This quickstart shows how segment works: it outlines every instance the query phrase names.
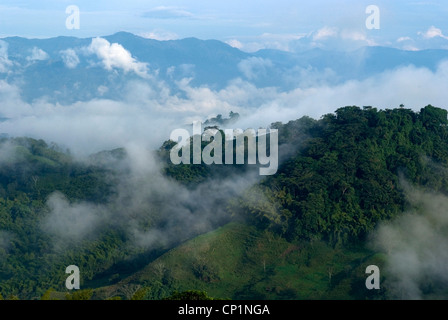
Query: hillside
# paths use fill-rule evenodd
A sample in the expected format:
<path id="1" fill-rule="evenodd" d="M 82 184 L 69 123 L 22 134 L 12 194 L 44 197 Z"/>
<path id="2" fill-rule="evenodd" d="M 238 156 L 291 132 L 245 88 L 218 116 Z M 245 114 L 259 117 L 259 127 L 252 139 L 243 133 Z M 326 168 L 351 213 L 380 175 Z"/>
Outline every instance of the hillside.
<path id="1" fill-rule="evenodd" d="M 366 266 L 372 264 L 382 265 L 384 258 L 361 246 L 357 247 L 347 247 L 335 249 L 323 241 L 303 242 L 291 242 L 270 232 L 260 230 L 252 226 L 238 223 L 231 223 L 212 232 L 197 237 L 171 250 L 152 262 L 140 271 L 115 285 L 94 290 L 94 298 L 99 299 L 114 297 L 129 299 L 139 290 L 145 292 L 143 299 L 162 299 L 176 292 L 183 292 L 193 289 L 203 291 L 214 298 L 244 300 L 258 299 L 265 300 L 288 299 L 314 299 L 318 300 L 337 299 L 364 299 L 368 298 L 381 299 L 382 295 L 366 291 L 364 285 L 365 280 L 363 276 Z"/>
<path id="2" fill-rule="evenodd" d="M 280 166 L 277 175 L 251 180 L 251 169 L 246 166 L 175 166 L 167 159 L 171 144 L 168 140 L 157 152 L 139 153 L 136 158 L 123 149 L 103 152 L 82 160 L 76 159 L 68 151 L 43 141 L 26 138 L 0 140 L 0 294 L 5 298 L 38 299 L 54 290 L 54 297 L 64 298 L 65 266 L 76 264 L 82 271 L 82 289 L 93 289 L 85 296 L 95 299 L 119 297 L 129 299 L 139 292 L 140 299 L 163 299 L 176 291 L 201 290 L 216 298 L 249 299 L 395 299 L 401 275 L 394 270 L 393 259 L 409 251 L 425 257 L 419 249 L 442 250 L 446 240 L 446 215 L 442 209 L 448 190 L 448 127 L 447 111 L 429 105 L 417 112 L 404 108 L 381 110 L 370 107 L 344 107 L 317 120 L 307 117 L 285 123 L 275 123 L 271 126 L 279 130 Z M 427 264 L 420 269 L 421 275 L 415 285 L 422 297 L 446 297 L 446 287 L 437 281 L 439 259 L 426 257 Z M 365 267 L 370 264 L 381 266 L 383 286 L 380 292 L 365 290 Z M 417 241 L 412 232 L 436 235 L 440 248 L 431 243 Z M 415 229 L 413 220 L 424 222 L 425 230 Z M 432 202 L 424 199 L 431 193 Z M 412 228 L 400 228 L 410 223 Z"/>

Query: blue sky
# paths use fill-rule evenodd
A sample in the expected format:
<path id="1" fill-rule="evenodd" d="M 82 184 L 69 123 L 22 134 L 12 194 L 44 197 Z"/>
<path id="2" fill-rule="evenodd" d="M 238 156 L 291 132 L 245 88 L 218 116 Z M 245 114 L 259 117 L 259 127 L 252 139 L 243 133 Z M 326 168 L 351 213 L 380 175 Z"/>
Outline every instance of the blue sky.
<path id="1" fill-rule="evenodd" d="M 341 1 L 319 0 L 312 1 L 270 0 L 228 0 L 224 1 L 204 0 L 149 1 L 135 0 L 120 1 L 114 0 L 97 0 L 93 1 L 79 0 L 2 0 L 0 6 L 0 37 L 16 36 L 45 38 L 64 35 L 81 37 L 102 36 L 112 34 L 119 31 L 125 31 L 151 38 L 162 40 L 196 37 L 202 39 L 216 39 L 224 41 L 245 51 L 253 51 L 263 48 L 271 48 L 294 51 L 315 47 L 339 49 L 349 49 L 364 45 L 380 45 L 396 47 L 408 50 L 417 50 L 429 48 L 448 48 L 448 1 L 360 0 L 345 0 Z M 367 5 L 376 5 L 380 10 L 380 30 L 368 30 L 365 24 L 367 18 L 366 9 Z M 74 5 L 80 9 L 80 29 L 66 29 L 66 7 Z"/>

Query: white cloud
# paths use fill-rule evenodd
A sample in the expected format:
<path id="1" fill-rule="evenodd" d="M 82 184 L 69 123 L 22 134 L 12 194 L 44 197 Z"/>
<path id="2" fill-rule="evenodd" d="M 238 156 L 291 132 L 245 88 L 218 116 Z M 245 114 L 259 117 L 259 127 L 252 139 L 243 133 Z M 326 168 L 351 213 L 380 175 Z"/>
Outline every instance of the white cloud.
<path id="1" fill-rule="evenodd" d="M 302 37 L 296 40 L 291 40 L 289 44 L 290 51 L 300 52 L 316 48 L 320 48 L 330 50 L 352 51 L 364 46 L 375 46 L 379 44 L 372 38 L 368 37 L 364 30 L 352 29 L 341 29 L 334 27 L 325 26 Z"/>
<path id="2" fill-rule="evenodd" d="M 143 14 L 143 17 L 155 19 L 165 19 L 194 18 L 194 15 L 190 12 L 180 7 L 172 6 L 159 6 L 154 8 L 153 8 Z"/>
<path id="3" fill-rule="evenodd" d="M 227 40 L 226 43 L 231 46 L 238 49 L 242 49 L 244 45 L 239 41 L 235 39 L 230 39 L 232 40 Z"/>
<path id="4" fill-rule="evenodd" d="M 176 40 L 179 39 L 179 35 L 173 32 L 168 31 L 164 30 L 156 29 L 157 30 L 152 30 L 154 31 L 140 33 L 139 35 L 144 38 L 157 40 L 160 41 Z"/>
<path id="5" fill-rule="evenodd" d="M 273 64 L 271 60 L 258 57 L 251 57 L 242 61 L 238 65 L 238 69 L 243 73 L 246 78 L 250 80 L 254 80 L 261 76 L 267 75 L 267 69 L 273 67 Z"/>
<path id="6" fill-rule="evenodd" d="M 62 60 L 67 68 L 72 69 L 76 68 L 77 66 L 80 62 L 79 58 L 74 49 L 67 49 L 60 52 Z"/>
<path id="7" fill-rule="evenodd" d="M 340 35 L 342 39 L 347 40 L 358 42 L 363 42 L 369 46 L 373 46 L 377 45 L 375 41 L 373 40 L 368 38 L 364 32 L 362 32 L 354 30 L 343 30 Z"/>
<path id="8" fill-rule="evenodd" d="M 316 41 L 322 40 L 327 38 L 334 37 L 338 35 L 338 31 L 336 28 L 324 27 L 320 29 L 313 35 L 313 40 Z"/>
<path id="9" fill-rule="evenodd" d="M 79 102 L 64 106 L 47 102 L 43 100 L 26 103 L 21 100 L 19 87 L 0 81 L 0 99 L 2 103 L 0 117 L 7 117 L 11 119 L 0 123 L 0 132 L 6 132 L 14 136 L 29 136 L 55 142 L 71 149 L 74 154 L 85 154 L 118 147 L 134 142 L 156 149 L 169 137 L 171 130 L 184 126 L 194 120 L 203 120 L 211 115 L 221 114 L 225 115 L 232 111 L 241 113 L 241 118 L 237 128 L 265 127 L 276 121 L 286 122 L 306 115 L 316 118 L 347 105 L 371 105 L 380 108 L 394 108 L 403 103 L 408 107 L 417 110 L 429 104 L 444 107 L 448 98 L 448 93 L 445 89 L 445 85 L 448 81 L 448 61 L 440 65 L 436 71 L 411 66 L 385 72 L 362 81 L 349 81 L 336 85 L 330 85 L 320 79 L 335 76 L 327 70 L 321 75 L 304 72 L 297 75 L 313 79 L 304 87 L 285 92 L 274 88 L 258 88 L 249 81 L 234 79 L 225 89 L 217 90 L 206 87 L 192 87 L 186 79 L 178 83 L 181 94 L 172 94 L 167 86 L 162 82 L 144 80 L 129 82 L 123 90 L 127 92 L 123 101 L 115 101 L 97 98 L 87 102 Z M 248 76 L 254 78 L 270 66 L 269 59 L 252 59 L 243 62 L 240 66 Z M 98 96 L 109 89 L 104 85 L 98 88 Z"/>
<path id="10" fill-rule="evenodd" d="M 448 36 L 445 36 L 442 31 L 441 29 L 434 27 L 436 26 L 432 26 L 425 32 L 419 32 L 418 34 L 423 36 L 426 39 L 430 39 L 438 37 L 448 40 Z"/>
<path id="11" fill-rule="evenodd" d="M 34 46 L 31 52 L 31 55 L 27 57 L 27 60 L 30 61 L 42 61 L 47 60 L 49 59 L 49 55 L 46 52 L 39 48 L 35 47 Z"/>
<path id="12" fill-rule="evenodd" d="M 286 51 L 291 51 L 290 44 L 295 41 L 299 40 L 307 36 L 304 34 L 284 34 L 264 33 L 258 36 L 248 38 L 232 39 L 225 42 L 230 45 L 244 51 L 249 52 L 255 52 L 262 49 L 272 49 Z"/>
<path id="13" fill-rule="evenodd" d="M 72 242 L 84 240 L 87 237 L 94 236 L 102 220 L 103 210 L 101 207 L 88 203 L 81 203 L 71 204 L 65 196 L 55 191 L 49 198 L 46 204 L 47 204 L 50 210 L 50 214 L 44 218 L 42 225 L 42 229 L 56 236 L 60 239 Z"/>
<path id="14" fill-rule="evenodd" d="M 102 96 L 109 91 L 109 88 L 105 86 L 102 85 L 98 87 L 97 90 L 98 94 L 101 96 Z"/>
<path id="15" fill-rule="evenodd" d="M 125 72 L 134 72 L 138 75 L 142 77 L 147 77 L 147 64 L 139 62 L 134 58 L 132 56 L 130 52 L 126 50 L 123 46 L 117 43 L 110 43 L 105 39 L 97 37 L 93 39 L 91 43 L 87 48 L 87 52 L 96 55 L 100 59 L 103 66 L 106 70 L 112 70 L 115 68 L 121 69 Z"/>
<path id="16" fill-rule="evenodd" d="M 14 237 L 12 233 L 8 231 L 4 230 L 0 230 L 0 261 L 1 259 L 3 254 L 8 252 L 9 249 L 11 245 L 11 241 L 13 238 Z"/>
<path id="17" fill-rule="evenodd" d="M 9 60 L 8 53 L 8 43 L 2 40 L 0 40 L 0 73 L 4 73 L 8 72 L 13 65 L 13 62 Z"/>
<path id="18" fill-rule="evenodd" d="M 401 37 L 397 39 L 397 42 L 401 43 L 400 42 L 410 41 L 414 40 L 412 38 L 405 36 L 407 37 Z"/>
<path id="19" fill-rule="evenodd" d="M 445 212 L 448 204 L 448 199 L 445 195 L 428 192 L 409 186 L 405 186 L 404 191 L 410 205 L 413 209 L 401 215 L 397 218 L 387 223 L 380 223 L 373 236 L 374 248 L 378 249 L 386 254 L 387 286 L 394 299 L 403 299 L 412 300 L 425 298 L 424 289 L 428 283 L 434 282 L 438 288 L 445 287 L 448 282 L 447 266 L 448 262 L 448 236 L 447 232 L 448 224 L 448 217 Z M 446 292 L 441 296 L 446 298 Z"/>
<path id="20" fill-rule="evenodd" d="M 397 48 L 407 51 L 418 51 L 420 50 L 415 40 L 410 37 L 406 36 L 402 36 L 404 37 L 399 37 L 396 41 L 397 45 L 398 44 Z"/>

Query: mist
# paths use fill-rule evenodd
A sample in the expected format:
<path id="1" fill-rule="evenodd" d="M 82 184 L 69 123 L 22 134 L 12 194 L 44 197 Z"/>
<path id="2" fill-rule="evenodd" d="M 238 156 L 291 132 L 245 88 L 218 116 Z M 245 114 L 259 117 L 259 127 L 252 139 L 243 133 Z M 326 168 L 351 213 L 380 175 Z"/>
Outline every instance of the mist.
<path id="1" fill-rule="evenodd" d="M 369 105 L 380 109 L 395 108 L 402 104 L 416 111 L 429 104 L 443 108 L 448 98 L 448 93 L 444 87 L 448 80 L 448 62 L 440 64 L 436 71 L 411 66 L 389 71 L 364 80 L 354 80 L 332 86 L 318 82 L 313 86 L 300 87 L 286 92 L 274 87 L 259 88 L 250 82 L 242 79 L 234 79 L 224 89 L 216 90 L 206 87 L 194 87 L 190 85 L 188 79 L 178 82 L 177 94 L 162 81 L 138 79 L 128 82 L 123 89 L 121 100 L 104 99 L 100 96 L 88 101 L 81 101 L 68 105 L 61 105 L 48 102 L 44 97 L 31 103 L 26 103 L 21 99 L 19 86 L 0 81 L 1 115 L 7 119 L 0 123 L 0 133 L 6 133 L 12 136 L 27 136 L 53 142 L 68 148 L 76 155 L 83 155 L 136 143 L 155 149 L 159 147 L 169 136 L 171 131 L 189 124 L 196 120 L 203 121 L 218 114 L 228 115 L 230 111 L 237 112 L 241 115 L 240 120 L 234 124 L 235 128 L 222 128 L 229 129 L 266 128 L 275 121 L 286 122 L 297 119 L 305 115 L 318 118 L 339 108 L 350 105 L 364 106 Z M 105 86 L 100 92 L 109 90 Z M 326 78 L 325 72 L 321 77 Z"/>
<path id="2" fill-rule="evenodd" d="M 386 261 L 385 270 L 386 280 L 384 284 L 393 299 L 417 300 L 422 299 L 448 299 L 448 293 L 446 289 L 448 285 L 448 215 L 446 209 L 448 205 L 448 196 L 438 193 L 423 190 L 405 183 L 404 190 L 407 200 L 411 208 L 400 217 L 390 222 L 382 222 L 372 237 L 372 247 L 386 255 Z"/>
<path id="3" fill-rule="evenodd" d="M 70 200 L 57 190 L 47 199 L 45 216 L 40 228 L 52 237 L 55 249 L 79 245 L 86 241 L 93 240 L 109 228 L 119 229 L 125 233 L 128 245 L 146 249 L 168 247 L 195 235 L 206 232 L 229 220 L 229 214 L 225 209 L 226 201 L 240 195 L 248 188 L 262 179 L 257 171 L 244 174 L 230 174 L 224 179 L 211 179 L 191 189 L 163 175 L 162 165 L 153 154 L 169 137 L 172 131 L 220 114 L 226 117 L 231 111 L 240 113 L 240 119 L 230 129 L 268 128 L 274 122 L 287 122 L 306 115 L 316 119 L 339 108 L 351 105 L 376 107 L 380 109 L 395 108 L 402 104 L 415 111 L 429 104 L 443 108 L 448 98 L 448 62 L 442 62 L 435 71 L 410 65 L 383 72 L 362 80 L 350 80 L 339 83 L 333 70 L 327 69 L 320 73 L 316 70 L 293 68 L 284 75 L 286 83 L 298 83 L 294 89 L 288 90 L 274 86 L 258 87 L 254 84 L 259 77 L 265 77 L 272 65 L 269 59 L 253 58 L 241 61 L 238 67 L 242 76 L 229 81 L 224 88 L 192 85 L 192 78 L 184 78 L 175 82 L 174 88 L 163 81 L 151 65 L 139 61 L 123 47 L 96 37 L 89 46 L 80 49 L 70 48 L 59 52 L 62 65 L 69 70 L 85 67 L 86 57 L 97 62 L 88 62 L 87 67 L 97 67 L 109 72 L 109 78 L 124 79 L 115 98 L 104 97 L 105 93 L 118 89 L 106 81 L 93 90 L 97 94 L 88 100 L 73 98 L 74 103 L 57 103 L 46 95 L 28 102 L 22 97 L 21 81 L 0 80 L 0 133 L 15 137 L 25 136 L 55 143 L 69 150 L 76 159 L 88 163 L 88 156 L 97 152 L 119 148 L 125 148 L 128 157 L 115 169 L 116 179 L 113 196 L 104 204 Z M 417 190 L 407 190 L 410 200 L 414 202 L 416 208 L 395 221 L 380 226 L 375 235 L 375 247 L 387 253 L 391 287 L 397 297 L 422 298 L 427 281 L 447 283 L 447 221 L 442 209 L 448 202 L 445 196 L 428 194 Z M 12 72 L 12 63 L 8 58 L 7 43 L 0 42 L 0 72 Z M 0 155 L 0 164 L 15 161 L 13 149 L 6 144 Z M 36 47 L 35 58 L 45 58 L 44 54 Z M 264 203 L 261 194 L 254 198 Z"/>
<path id="4" fill-rule="evenodd" d="M 240 195 L 249 187 L 262 179 L 257 170 L 250 170 L 245 174 L 230 171 L 225 179 L 209 179 L 193 188 L 179 183 L 163 174 L 163 167 L 157 159 L 151 149 L 135 144 L 127 147 L 126 156 L 119 165 L 115 162 L 113 181 L 118 181 L 113 187 L 113 193 L 107 202 L 100 204 L 83 201 L 69 201 L 64 195 L 57 191 L 50 195 L 46 203 L 47 211 L 41 225 L 42 231 L 51 235 L 54 251 L 62 250 L 68 247 L 75 247 L 89 241 L 94 240 L 107 230 L 120 230 L 126 237 L 126 245 L 136 249 L 150 250 L 160 248 L 168 248 L 176 243 L 184 241 L 196 235 L 210 231 L 231 220 L 230 214 L 226 209 L 226 201 Z M 111 167 L 108 162 L 102 164 Z"/>

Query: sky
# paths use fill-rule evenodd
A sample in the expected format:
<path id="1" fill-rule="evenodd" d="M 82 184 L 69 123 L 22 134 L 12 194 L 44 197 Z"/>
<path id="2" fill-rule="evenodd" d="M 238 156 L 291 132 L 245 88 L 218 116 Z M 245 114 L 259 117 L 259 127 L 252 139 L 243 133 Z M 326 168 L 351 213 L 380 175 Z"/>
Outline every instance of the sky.
<path id="1" fill-rule="evenodd" d="M 227 115 L 231 111 L 240 113 L 241 117 L 234 128 L 265 128 L 275 121 L 287 122 L 306 115 L 316 118 L 345 106 L 373 106 L 381 109 L 397 107 L 402 104 L 416 112 L 428 104 L 447 109 L 448 61 L 441 61 L 435 70 L 410 65 L 392 69 L 364 78 L 332 84 L 333 71 L 294 68 L 283 76 L 303 78 L 303 85 L 287 91 L 274 87 L 257 87 L 251 80 L 272 66 L 269 59 L 250 57 L 238 63 L 242 75 L 229 82 L 225 88 L 217 90 L 207 86 L 193 87 L 187 77 L 176 83 L 182 94 L 177 94 L 143 62 L 138 60 L 124 47 L 117 43 L 110 43 L 102 37 L 123 31 L 158 40 L 170 40 L 194 37 L 201 39 L 216 39 L 247 52 L 268 48 L 297 52 L 313 48 L 349 50 L 364 46 L 386 46 L 405 50 L 448 49 L 448 1 L 360 0 L 316 0 L 312 1 L 270 0 L 144 0 L 0 0 L 0 38 L 15 36 L 31 38 L 47 38 L 60 36 L 93 37 L 89 46 L 63 48 L 54 60 L 38 46 L 22 53 L 26 58 L 21 66 L 10 53 L 7 41 L 0 41 L 0 134 L 31 137 L 69 148 L 72 154 L 83 157 L 98 151 L 124 147 L 130 152 L 134 174 L 120 186 L 120 198 L 111 204 L 120 215 L 118 222 L 127 221 L 129 209 L 119 210 L 128 203 L 117 205 L 121 199 L 130 199 L 136 211 L 143 199 L 160 201 L 157 196 L 166 195 L 169 205 L 166 211 L 173 224 L 184 227 L 181 231 L 177 228 L 146 233 L 130 225 L 129 229 L 142 244 L 152 244 L 156 239 L 183 236 L 185 231 L 201 227 L 201 223 L 208 223 L 216 216 L 207 214 L 223 194 L 233 196 L 255 180 L 248 180 L 246 176 L 204 185 L 204 189 L 186 190 L 154 175 L 157 166 L 148 165 L 153 159 L 146 158 L 148 150 L 158 149 L 174 129 L 220 114 Z M 439 230 L 448 226 L 447 217 L 439 215 L 448 203 L 446 197 L 415 196 L 416 191 L 411 194 L 428 213 L 421 219 L 400 220 L 379 230 L 377 245 L 392 252 L 391 266 L 400 285 L 418 272 L 446 281 L 447 247 L 448 239 Z M 56 70 L 68 72 L 82 67 L 79 56 L 90 66 L 104 68 L 112 80 L 132 72 L 137 76 L 130 81 L 123 78 L 121 100 L 104 99 L 103 92 L 114 89 L 101 79 L 88 84 L 97 87 L 98 95 L 87 101 L 81 100 L 68 104 L 55 103 L 43 96 L 30 102 L 23 100 L 20 77 L 37 65 L 53 67 L 59 60 L 64 62 L 64 69 L 42 69 L 42 78 Z M 112 215 L 104 215 L 105 208 L 85 203 L 71 205 L 63 195 L 55 194 L 48 201 L 51 211 L 46 230 L 70 241 L 93 231 Z M 404 284 L 414 290 L 412 298 L 420 295 L 418 280 Z M 67 231 L 67 218 L 60 212 L 69 212 L 76 223 Z M 403 259 L 403 251 L 410 257 L 424 257 L 417 261 Z M 397 245 L 390 250 L 390 239 L 398 239 Z M 7 235 L 0 233 L 0 246 Z M 173 65 L 169 70 L 182 67 Z"/>
<path id="2" fill-rule="evenodd" d="M 339 1 L 319 0 L 305 2 L 281 0 L 214 1 L 210 0 L 128 1 L 107 0 L 86 1 L 82 0 L 1 0 L 0 5 L 0 37 L 18 36 L 32 38 L 46 38 L 60 36 L 93 37 L 89 46 L 78 48 L 69 46 L 52 57 L 37 46 L 30 50 L 23 66 L 16 63 L 6 41 L 0 41 L 0 87 L 0 118 L 10 119 L 0 123 L 0 133 L 44 139 L 67 147 L 76 154 L 83 155 L 136 143 L 158 148 L 169 136 L 171 131 L 195 120 L 202 120 L 232 111 L 242 115 L 236 128 L 264 128 L 277 121 L 285 122 L 307 115 L 316 119 L 341 107 L 351 105 L 364 106 L 368 105 L 383 109 L 397 107 L 402 104 L 416 111 L 429 104 L 446 109 L 448 74 L 448 62 L 442 60 L 435 70 L 410 65 L 392 69 L 364 78 L 335 83 L 331 81 L 335 76 L 333 70 L 316 71 L 311 68 L 293 68 L 282 76 L 305 79 L 292 89 L 256 87 L 253 77 L 272 67 L 271 60 L 253 57 L 238 62 L 240 76 L 232 80 L 222 89 L 204 86 L 196 87 L 189 82 L 189 75 L 177 82 L 174 89 L 162 80 L 149 64 L 135 58 L 131 51 L 117 43 L 110 43 L 102 37 L 121 31 L 159 40 L 169 40 L 190 37 L 221 40 L 244 51 L 253 52 L 265 47 L 296 52 L 314 48 L 346 50 L 368 45 L 379 45 L 411 50 L 434 48 L 448 49 L 448 3 L 440 1 L 367 0 L 347 0 Z M 112 89 L 102 78 L 89 84 L 97 89 L 98 95 L 87 101 L 82 99 L 69 105 L 57 103 L 45 96 L 26 103 L 21 85 L 28 69 L 34 70 L 35 65 L 52 66 L 52 59 L 63 60 L 66 72 L 83 67 L 79 59 L 107 70 L 112 78 L 129 72 L 137 77 L 131 81 L 123 79 L 119 100 L 110 100 L 102 94 Z M 79 8 L 79 28 L 67 28 L 76 22 L 69 8 Z M 379 11 L 372 24 L 370 6 L 376 7 Z M 76 84 L 67 84 L 68 93 Z M 54 96 L 59 98 L 61 93 L 55 89 Z M 169 70 L 181 67 L 172 65 Z"/>
<path id="3" fill-rule="evenodd" d="M 125 31 L 146 37 L 161 40 L 170 40 L 191 37 L 221 40 L 248 52 L 266 48 L 297 51 L 310 44 L 316 47 L 340 49 L 366 45 L 378 45 L 395 47 L 407 50 L 418 50 L 432 48 L 448 48 L 448 1 L 360 0 L 345 0 L 339 1 L 327 0 L 305 1 L 279 0 L 228 0 L 224 1 L 202 0 L 181 0 L 157 1 L 129 0 L 125 1 L 109 0 L 88 1 L 84 0 L 2 0 L 0 6 L 0 37 L 17 36 L 32 38 L 44 38 L 60 36 L 92 37 L 109 35 L 119 31 Z M 365 11 L 370 4 L 379 8 L 379 28 L 368 29 L 365 22 L 371 16 Z M 79 25 L 75 28 L 67 28 L 66 20 L 72 17 L 73 11 L 65 12 L 70 5 L 79 8 Z"/>

